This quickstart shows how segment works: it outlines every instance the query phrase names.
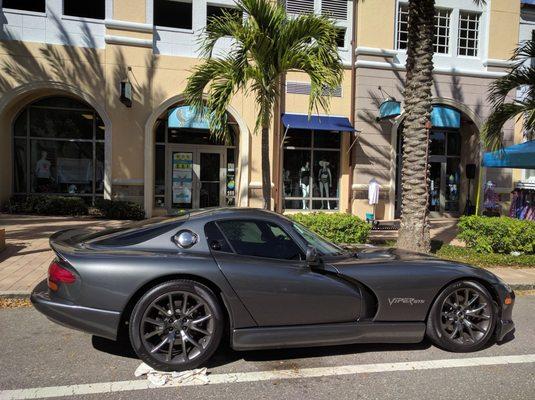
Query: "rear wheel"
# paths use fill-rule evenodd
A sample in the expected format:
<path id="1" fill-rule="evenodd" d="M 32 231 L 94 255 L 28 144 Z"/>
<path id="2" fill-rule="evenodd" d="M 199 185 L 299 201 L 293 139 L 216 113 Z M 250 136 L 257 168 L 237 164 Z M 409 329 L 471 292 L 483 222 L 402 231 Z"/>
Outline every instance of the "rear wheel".
<path id="1" fill-rule="evenodd" d="M 134 308 L 130 320 L 130 334 L 131 342 L 137 354 L 145 363 L 160 371 L 180 371 L 195 368 L 207 361 L 216 350 L 220 342 L 224 326 L 223 314 L 217 298 L 209 288 L 197 282 L 186 280 L 173 280 L 159 285 L 148 291 L 138 302 Z"/>
<path id="2" fill-rule="evenodd" d="M 452 284 L 443 290 L 436 300 L 431 309 L 427 324 L 427 336 L 438 346 L 446 350 L 456 352 L 468 352 L 480 350 L 492 339 L 496 321 L 494 302 L 491 296 L 485 287 L 475 281 L 460 281 Z"/>

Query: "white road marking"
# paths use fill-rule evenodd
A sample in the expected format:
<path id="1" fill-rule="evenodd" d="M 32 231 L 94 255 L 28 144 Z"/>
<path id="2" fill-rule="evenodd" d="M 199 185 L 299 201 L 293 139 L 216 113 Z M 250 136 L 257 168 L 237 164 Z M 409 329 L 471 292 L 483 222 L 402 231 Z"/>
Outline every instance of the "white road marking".
<path id="1" fill-rule="evenodd" d="M 297 379 L 319 377 L 324 377 L 370 373 L 440 369 L 514 364 L 535 363 L 535 354 L 520 355 L 434 360 L 407 362 L 368 364 L 328 367 L 250 372 L 229 373 L 208 375 L 209 380 L 208 384 L 224 384 L 289 379 Z M 21 400 L 92 394 L 96 394 L 186 386 L 196 386 L 204 384 L 194 381 L 177 384 L 169 384 L 156 388 L 145 379 L 128 381 L 108 382 L 63 386 L 43 387 L 0 391 L 0 400 Z"/>

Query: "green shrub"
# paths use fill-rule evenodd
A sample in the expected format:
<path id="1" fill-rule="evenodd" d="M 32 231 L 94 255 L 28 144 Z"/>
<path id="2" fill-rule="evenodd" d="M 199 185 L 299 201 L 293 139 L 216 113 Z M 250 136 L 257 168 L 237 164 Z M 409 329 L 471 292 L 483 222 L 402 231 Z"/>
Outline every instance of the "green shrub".
<path id="1" fill-rule="evenodd" d="M 459 222 L 459 231 L 458 238 L 464 242 L 466 246 L 475 250 L 481 253 L 509 253 L 516 251 L 528 254 L 535 254 L 535 222 L 515 219 L 506 217 L 497 217 L 463 216 Z"/>
<path id="2" fill-rule="evenodd" d="M 333 213 L 315 212 L 313 213 L 300 213 L 288 215 L 292 220 L 302 224 L 311 230 L 329 240 L 335 243 L 342 244 L 347 244 L 366 243 L 371 227 L 368 223 L 357 217 L 350 214 L 342 213 Z"/>
<path id="3" fill-rule="evenodd" d="M 88 215 L 88 206 L 83 199 L 79 197 L 46 195 L 32 195 L 30 196 L 16 196 L 11 198 L 5 206 L 5 211 L 9 213 L 22 213 L 44 215 L 69 215 L 71 216 Z"/>
<path id="4" fill-rule="evenodd" d="M 116 200 L 111 200 L 99 198 L 95 202 L 95 207 L 101 216 L 108 219 L 131 220 L 142 220 L 145 216 L 144 210 L 140 204 L 128 201 Z"/>
<path id="5" fill-rule="evenodd" d="M 513 267 L 520 268 L 535 267 L 535 254 L 523 254 L 518 256 L 514 256 L 509 254 L 487 253 L 481 253 L 472 248 L 468 248 L 450 245 L 444 245 L 439 249 L 437 250 L 436 255 L 441 258 L 459 262 L 465 263 L 484 268 L 501 267 Z"/>

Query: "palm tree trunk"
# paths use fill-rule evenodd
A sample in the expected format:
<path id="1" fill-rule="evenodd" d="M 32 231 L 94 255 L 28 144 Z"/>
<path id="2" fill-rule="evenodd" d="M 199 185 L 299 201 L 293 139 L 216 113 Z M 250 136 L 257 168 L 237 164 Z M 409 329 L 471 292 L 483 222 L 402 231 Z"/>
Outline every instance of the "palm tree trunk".
<path id="1" fill-rule="evenodd" d="M 432 95 L 431 90 L 433 79 L 432 73 L 433 69 L 434 15 L 434 0 L 411 0 L 409 4 L 409 37 L 407 53 L 406 78 L 404 95 L 406 116 L 403 133 L 404 147 L 402 159 L 402 203 L 401 222 L 397 244 L 401 248 L 427 253 L 430 249 L 430 238 L 428 212 L 428 135 L 426 124 L 430 117 Z"/>
<path id="2" fill-rule="evenodd" d="M 269 125 L 263 122 L 261 130 L 261 140 L 262 174 L 262 185 L 263 205 L 264 209 L 271 210 L 271 171 L 270 167 L 269 134 Z"/>

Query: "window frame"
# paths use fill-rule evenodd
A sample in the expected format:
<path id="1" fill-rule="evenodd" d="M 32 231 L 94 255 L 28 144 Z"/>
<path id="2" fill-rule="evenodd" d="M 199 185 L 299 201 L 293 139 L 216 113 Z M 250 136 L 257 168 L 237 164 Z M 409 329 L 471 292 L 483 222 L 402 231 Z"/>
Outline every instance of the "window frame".
<path id="1" fill-rule="evenodd" d="M 152 6 L 152 16 L 153 20 L 152 25 L 158 30 L 172 32 L 190 33 L 194 33 L 194 25 L 195 19 L 194 21 L 195 5 L 195 0 L 178 0 L 175 2 L 182 3 L 191 4 L 191 28 L 181 28 L 163 25 L 156 24 L 156 3 L 155 5 L 156 0 L 146 0 L 148 1 L 152 1 L 153 5 Z"/>
<path id="2" fill-rule="evenodd" d="M 478 11 L 471 10 L 459 9 L 457 15 L 457 25 L 456 34 L 457 36 L 455 41 L 456 43 L 456 51 L 455 53 L 457 57 L 472 59 L 480 58 L 481 50 L 481 45 L 482 37 L 481 33 L 482 27 L 482 21 L 483 13 Z M 476 32 L 476 39 L 468 39 L 467 37 L 463 40 L 474 40 L 476 44 L 475 53 L 474 55 L 460 54 L 461 26 L 461 19 L 464 13 L 470 15 L 477 16 L 477 28 L 474 30 L 467 29 L 466 32 Z M 472 48 L 467 47 L 463 47 L 466 51 Z M 468 20 L 467 19 L 468 23 L 472 20 Z"/>
<path id="3" fill-rule="evenodd" d="M 62 19 L 69 20 L 94 22 L 95 23 L 103 23 L 106 19 L 106 1 L 108 0 L 103 0 L 104 9 L 104 13 L 102 18 L 88 17 L 79 16 L 68 14 L 65 13 L 65 1 L 67 0 L 62 0 L 62 5 L 61 3 L 62 11 Z"/>
<path id="4" fill-rule="evenodd" d="M 306 251 L 300 242 L 300 237 L 298 241 L 294 234 L 280 224 L 270 220 L 256 217 L 254 218 L 246 218 L 242 216 L 240 217 L 232 217 L 220 218 L 207 222 L 207 224 L 211 222 L 215 224 L 223 236 L 233 253 L 219 251 L 220 253 L 229 254 L 236 256 L 267 260 L 274 260 L 292 263 L 300 262 L 302 263 L 306 262 Z M 300 252 L 300 260 L 293 260 L 284 258 L 268 257 L 259 256 L 242 254 L 238 253 L 227 236 L 224 230 L 220 225 L 220 222 L 224 222 L 227 221 L 240 221 L 247 222 L 272 224 L 282 230 L 292 241 L 296 245 Z M 215 251 L 217 250 L 212 250 L 208 244 L 210 251 Z"/>
<path id="5" fill-rule="evenodd" d="M 67 97 L 78 102 L 82 105 L 85 101 L 67 96 L 46 96 L 35 100 L 25 106 L 17 115 L 12 122 L 10 134 L 13 154 L 15 153 L 16 140 L 24 140 L 26 148 L 25 160 L 26 174 L 25 191 L 15 191 L 15 169 L 14 167 L 15 159 L 11 159 L 12 173 L 12 191 L 13 195 L 22 196 L 57 196 L 89 198 L 94 202 L 97 198 L 104 198 L 104 193 L 96 193 L 96 175 L 97 145 L 100 144 L 104 147 L 104 159 L 103 164 L 105 169 L 106 160 L 106 143 L 105 131 L 102 139 L 97 139 L 97 117 L 103 122 L 97 111 L 88 104 L 86 108 L 79 108 L 42 105 L 36 105 L 34 104 L 46 99 Z M 32 191 L 31 145 L 32 141 L 62 142 L 81 143 L 90 143 L 92 146 L 92 189 L 91 193 L 77 193 L 73 194 L 62 192 L 51 192 L 41 193 Z M 89 113 L 93 113 L 92 132 L 92 139 L 45 137 L 31 136 L 31 108 L 70 111 L 76 111 Z M 25 136 L 15 135 L 15 123 L 25 114 L 26 119 Z"/>
<path id="6" fill-rule="evenodd" d="M 337 133 L 340 137 L 340 147 L 334 148 L 315 147 L 315 133 L 324 131 L 309 130 L 311 137 L 310 146 L 285 146 L 283 143 L 282 150 L 282 165 L 284 165 L 285 150 L 295 151 L 293 150 L 310 151 L 310 178 L 314 180 L 314 152 L 319 151 L 327 151 L 339 154 L 339 160 L 337 186 L 338 197 L 313 197 L 313 190 L 316 184 L 311 185 L 309 197 L 306 197 L 309 208 L 305 209 L 287 208 L 284 206 L 287 200 L 294 201 L 303 201 L 304 197 L 296 197 L 292 196 L 286 197 L 284 194 L 284 180 L 281 180 L 283 206 L 284 210 L 304 212 L 312 212 L 320 210 L 327 212 L 336 212 L 340 210 L 340 199 L 341 169 L 342 165 L 341 161 L 342 151 L 342 136 L 345 132 L 339 131 Z M 314 201 L 337 201 L 337 207 L 332 209 L 314 209 L 313 206 Z"/>
<path id="7" fill-rule="evenodd" d="M 46 0 L 42 0 L 44 1 L 44 11 L 35 11 L 22 9 L 6 7 L 2 4 L 0 8 L 2 10 L 8 11 L 8 12 L 21 14 L 28 15 L 42 16 L 46 16 L 47 12 L 47 9 Z"/>

